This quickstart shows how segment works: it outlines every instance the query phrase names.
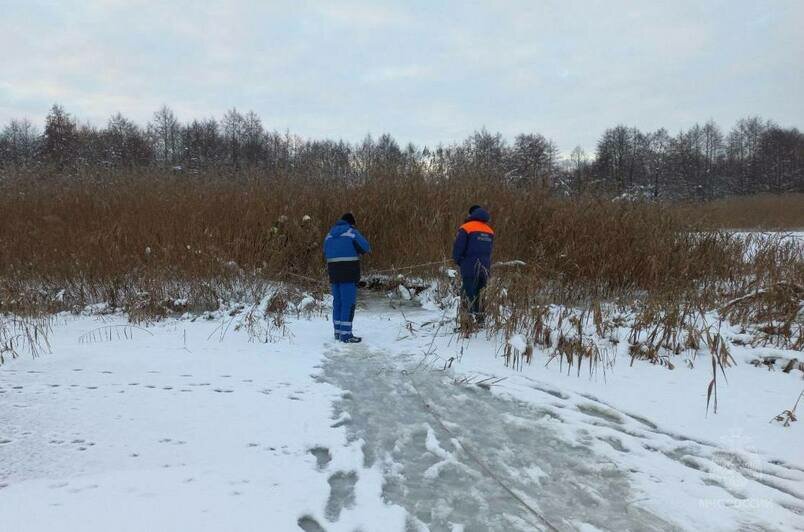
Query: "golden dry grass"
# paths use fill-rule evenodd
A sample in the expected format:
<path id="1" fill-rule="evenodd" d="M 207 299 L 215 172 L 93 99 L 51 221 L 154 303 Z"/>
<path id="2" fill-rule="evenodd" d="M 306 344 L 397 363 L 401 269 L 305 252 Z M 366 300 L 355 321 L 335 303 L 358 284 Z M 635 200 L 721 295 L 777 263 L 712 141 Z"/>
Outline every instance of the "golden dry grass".
<path id="1" fill-rule="evenodd" d="M 516 274 L 528 282 L 521 294 L 539 293 L 564 302 L 642 293 L 697 294 L 709 303 L 732 294 L 746 278 L 800 281 L 801 254 L 771 240 L 759 245 L 728 233 L 709 230 L 712 218 L 691 214 L 694 207 L 619 201 L 593 197 L 564 199 L 551 196 L 538 186 L 507 185 L 475 177 L 454 181 L 428 182 L 414 175 L 403 180 L 375 179 L 364 183 L 276 178 L 252 175 L 179 175 L 153 170 L 110 175 L 95 170 L 93 174 L 68 177 L 21 175 L 0 182 L 0 309 L 20 311 L 31 305 L 52 310 L 101 300 L 136 309 L 172 297 L 188 297 L 191 307 L 215 306 L 227 282 L 243 284 L 243 279 L 287 279 L 289 274 L 324 279 L 320 245 L 331 223 L 345 211 L 352 210 L 375 251 L 366 259 L 364 270 L 383 269 L 450 259 L 452 239 L 470 204 L 481 203 L 490 210 L 497 233 L 495 260 L 521 259 L 528 264 Z M 746 249 L 752 246 L 762 251 L 746 261 Z M 785 210 L 796 206 L 801 196 L 784 202 Z M 52 297 L 64 288 L 69 302 Z M 734 200 L 737 209 L 746 209 L 744 200 Z M 725 207 L 697 206 L 708 211 Z M 757 198 L 759 206 L 769 199 Z"/>
<path id="2" fill-rule="evenodd" d="M 587 361 L 590 373 L 601 364 L 604 373 L 617 343 L 628 340 L 630 357 L 673 368 L 672 354 L 709 347 L 713 374 L 708 394 L 717 402 L 717 373 L 732 361 L 720 331 L 720 319 L 758 329 L 757 341 L 795 349 L 804 347 L 800 315 L 804 268 L 801 242 L 776 235 L 747 235 L 724 229 L 804 227 L 804 196 L 742 198 L 694 205 L 617 201 L 602 197 L 558 198 L 536 185 L 506 184 L 471 175 L 459 180 L 428 181 L 419 176 L 354 182 L 278 178 L 228 172 L 187 175 L 155 170 L 108 173 L 96 170 L 80 176 L 0 175 L 0 315 L 35 317 L 25 323 L 39 323 L 43 315 L 102 301 L 127 312 L 131 321 L 147 321 L 180 312 L 218 308 L 222 301 L 261 301 L 272 281 L 288 280 L 321 290 L 327 288 L 320 247 L 329 227 L 344 212 L 352 210 L 374 250 L 364 263 L 364 273 L 427 263 L 430 267 L 406 271 L 424 277 L 449 263 L 452 241 L 469 205 L 480 202 L 493 214 L 496 261 L 521 260 L 525 266 L 498 268 L 485 296 L 488 310 L 487 331 L 507 339 L 518 333 L 526 336 L 528 348 L 520 354 L 506 346 L 505 360 L 516 367 L 532 359 L 534 347 L 544 348 L 557 363 L 578 369 Z M 286 306 L 279 306 L 250 321 L 249 334 L 266 341 L 283 328 Z M 0 322 L 0 355 L 18 353 L 18 345 L 3 340 L 20 336 Z M 469 334 L 477 328 L 460 312 L 457 320 Z M 440 283 L 438 291 L 448 301 L 455 286 Z"/>
<path id="3" fill-rule="evenodd" d="M 804 230 L 804 194 L 796 193 L 790 193 L 782 195 L 765 194 L 745 197 L 733 197 L 705 203 L 683 205 L 678 207 L 681 215 L 698 218 L 706 227 L 730 229 L 771 230 Z"/>

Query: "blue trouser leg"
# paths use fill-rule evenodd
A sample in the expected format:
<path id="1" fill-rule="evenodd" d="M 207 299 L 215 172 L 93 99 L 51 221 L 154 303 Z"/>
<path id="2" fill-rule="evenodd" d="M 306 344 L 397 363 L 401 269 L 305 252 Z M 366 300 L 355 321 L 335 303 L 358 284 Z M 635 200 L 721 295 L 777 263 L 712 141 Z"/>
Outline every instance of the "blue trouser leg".
<path id="1" fill-rule="evenodd" d="M 340 287 L 340 322 L 341 326 L 340 330 L 342 335 L 352 335 L 352 324 L 354 317 L 356 303 L 357 287 L 357 283 L 339 283 Z"/>
<path id="2" fill-rule="evenodd" d="M 480 293 L 487 283 L 486 275 L 475 275 L 477 276 L 463 277 L 462 284 L 466 306 L 468 311 L 473 315 L 482 317 L 483 311 L 480 299 Z"/>
<path id="3" fill-rule="evenodd" d="M 335 336 L 338 337 L 341 333 L 341 314 L 342 300 L 340 287 L 342 283 L 332 283 L 331 286 L 333 298 L 333 323 Z"/>

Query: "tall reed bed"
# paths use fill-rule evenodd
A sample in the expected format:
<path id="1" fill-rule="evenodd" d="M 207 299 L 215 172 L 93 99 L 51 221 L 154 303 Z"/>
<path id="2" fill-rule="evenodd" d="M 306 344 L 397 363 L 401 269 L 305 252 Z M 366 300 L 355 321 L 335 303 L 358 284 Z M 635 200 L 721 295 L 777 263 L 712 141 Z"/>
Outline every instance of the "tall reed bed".
<path id="1" fill-rule="evenodd" d="M 31 175 L 0 176 L 0 311 L 22 314 L 51 312 L 103 301 L 141 316 L 217 307 L 222 299 L 244 297 L 267 280 L 289 280 L 312 283 L 325 278 L 320 246 L 331 223 L 346 211 L 352 211 L 375 249 L 365 262 L 366 272 L 449 260 L 451 243 L 469 205 L 479 203 L 489 208 L 496 233 L 495 260 L 522 260 L 526 266 L 501 272 L 488 295 L 507 310 L 492 321 L 494 330 L 538 332 L 545 306 L 556 303 L 583 309 L 587 320 L 596 304 L 642 311 L 646 330 L 657 320 L 678 325 L 751 293 L 751 310 L 742 299 L 725 310 L 733 320 L 775 320 L 781 299 L 788 301 L 782 312 L 788 321 L 769 329 L 769 335 L 796 336 L 795 295 L 804 283 L 802 248 L 798 241 L 774 236 L 752 236 L 714 229 L 704 210 L 652 202 L 619 201 L 600 197 L 558 198 L 539 186 L 470 176 L 457 180 L 426 180 L 414 174 L 402 179 L 379 178 L 363 181 L 286 179 L 252 173 L 188 174 L 156 170 L 105 173 L 96 170 L 83 176 Z M 746 200 L 735 200 L 736 209 L 746 209 Z M 783 205 L 802 203 L 798 196 Z M 688 308 L 679 319 L 677 308 Z M 778 287 L 790 287 L 780 297 Z"/>
<path id="2" fill-rule="evenodd" d="M 742 197 L 731 197 L 704 203 L 686 203 L 680 204 L 676 207 L 681 215 L 697 217 L 709 228 L 718 228 L 764 230 L 778 231 L 782 230 L 797 231 L 804 231 L 804 194 L 798 193 L 788 193 L 781 195 L 765 194 Z"/>
<path id="3" fill-rule="evenodd" d="M 724 277 L 743 246 L 739 240 L 717 232 L 701 233 L 705 226 L 695 216 L 661 204 L 611 201 L 603 198 L 560 199 L 550 196 L 539 186 L 513 185 L 479 178 L 434 182 L 415 178 L 349 183 L 275 179 L 263 176 L 237 175 L 185 175 L 133 172 L 129 174 L 7 179 L 0 184 L 0 275 L 4 278 L 38 278 L 62 282 L 77 280 L 93 282 L 133 275 L 196 279 L 221 276 L 239 268 L 274 275 L 289 271 L 313 275 L 321 272 L 320 244 L 330 224 L 346 210 L 355 212 L 360 228 L 371 240 L 375 251 L 367 260 L 367 268 L 383 268 L 429 262 L 449 257 L 452 239 L 470 204 L 479 202 L 490 209 L 497 234 L 496 257 L 501 260 L 517 258 L 526 261 L 544 278 L 585 289 L 658 288 Z"/>

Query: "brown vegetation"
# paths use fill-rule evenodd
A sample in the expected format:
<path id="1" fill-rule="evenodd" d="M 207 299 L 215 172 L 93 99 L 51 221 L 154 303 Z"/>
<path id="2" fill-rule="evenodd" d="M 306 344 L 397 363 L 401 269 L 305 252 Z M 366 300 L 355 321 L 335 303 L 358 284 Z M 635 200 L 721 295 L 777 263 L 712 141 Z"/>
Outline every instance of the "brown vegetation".
<path id="1" fill-rule="evenodd" d="M 679 214 L 699 219 L 706 227 L 728 229 L 771 230 L 775 231 L 782 230 L 800 231 L 804 229 L 804 194 L 796 193 L 789 193 L 781 195 L 764 194 L 755 196 L 733 197 L 703 203 L 687 204 L 678 207 Z"/>
<path id="2" fill-rule="evenodd" d="M 290 274 L 323 280 L 320 245 L 331 223 L 345 210 L 355 211 L 359 226 L 375 247 L 363 266 L 367 271 L 449 260 L 452 239 L 468 205 L 479 201 L 489 208 L 498 234 L 495 260 L 521 259 L 527 266 L 516 269 L 516 278 L 527 280 L 529 289 L 516 292 L 517 297 L 537 297 L 566 302 L 638 294 L 700 294 L 711 306 L 718 297 L 732 297 L 748 287 L 786 280 L 801 285 L 801 249 L 792 242 L 766 237 L 741 238 L 726 232 L 702 231 L 707 226 L 688 211 L 657 203 L 618 201 L 600 198 L 563 199 L 548 195 L 539 187 L 477 179 L 433 181 L 413 176 L 404 180 L 377 179 L 363 182 L 285 180 L 242 175 L 235 178 L 210 175 L 193 176 L 134 172 L 123 176 L 97 175 L 65 178 L 25 176 L 3 182 L 0 195 L 0 309 L 20 312 L 29 306 L 50 310 L 101 301 L 140 309 L 146 304 L 132 296 L 147 294 L 148 304 L 171 309 L 177 299 L 186 299 L 190 308 L 215 306 L 227 283 L 244 279 L 285 279 Z M 735 200 L 736 209 L 744 210 L 745 200 Z"/>
<path id="3" fill-rule="evenodd" d="M 524 262 L 498 269 L 487 292 L 489 332 L 500 332 L 506 339 L 522 333 L 529 347 L 521 356 L 506 349 L 508 363 L 529 362 L 536 345 L 571 367 L 588 361 L 591 372 L 621 340 L 628 340 L 630 357 L 673 368 L 672 355 L 709 348 L 714 372 L 732 361 L 719 330 L 723 318 L 754 329 L 756 341 L 801 350 L 800 298 L 804 284 L 802 245 L 796 238 L 767 234 L 742 234 L 716 229 L 741 213 L 762 212 L 769 198 L 733 199 L 731 204 L 688 206 L 597 197 L 561 198 L 536 185 L 471 177 L 438 181 L 414 173 L 405 179 L 343 180 L 270 178 L 262 174 L 186 174 L 133 170 L 66 177 L 21 175 L 0 182 L 0 312 L 33 316 L 100 303 L 128 312 L 131 321 L 147 321 L 182 312 L 217 309 L 224 301 L 264 302 L 271 281 L 284 280 L 326 290 L 321 244 L 330 224 L 345 211 L 352 210 L 374 249 L 364 263 L 364 273 L 398 270 L 425 278 L 448 266 L 452 240 L 469 204 L 482 203 L 490 209 L 497 234 L 495 260 Z M 779 216 L 792 221 L 800 195 L 779 201 Z M 259 336 L 269 338 L 284 326 L 280 312 L 259 311 L 277 319 Z M 440 287 L 442 293 L 454 292 L 455 286 Z"/>

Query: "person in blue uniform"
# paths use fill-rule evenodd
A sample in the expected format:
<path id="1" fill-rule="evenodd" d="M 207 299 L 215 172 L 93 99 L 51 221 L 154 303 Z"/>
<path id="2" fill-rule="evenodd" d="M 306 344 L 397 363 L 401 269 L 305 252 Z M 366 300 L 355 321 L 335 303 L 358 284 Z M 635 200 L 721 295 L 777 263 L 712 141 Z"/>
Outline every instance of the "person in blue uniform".
<path id="1" fill-rule="evenodd" d="M 330 230 L 324 241 L 324 253 L 327 263 L 327 268 L 333 296 L 333 322 L 335 339 L 347 343 L 359 343 L 361 338 L 353 335 L 353 322 L 356 304 L 357 286 L 360 279 L 360 256 L 371 251 L 368 240 L 357 230 L 355 216 L 350 212 L 343 215 Z"/>
<path id="2" fill-rule="evenodd" d="M 464 224 L 460 226 L 453 247 L 453 259 L 460 269 L 462 280 L 462 290 L 465 307 L 475 319 L 478 324 L 482 325 L 485 318 L 481 298 L 481 292 L 486 286 L 491 273 L 491 261 L 494 239 L 494 230 L 489 226 L 490 216 L 486 209 L 474 204 L 469 211 L 469 215 Z"/>

